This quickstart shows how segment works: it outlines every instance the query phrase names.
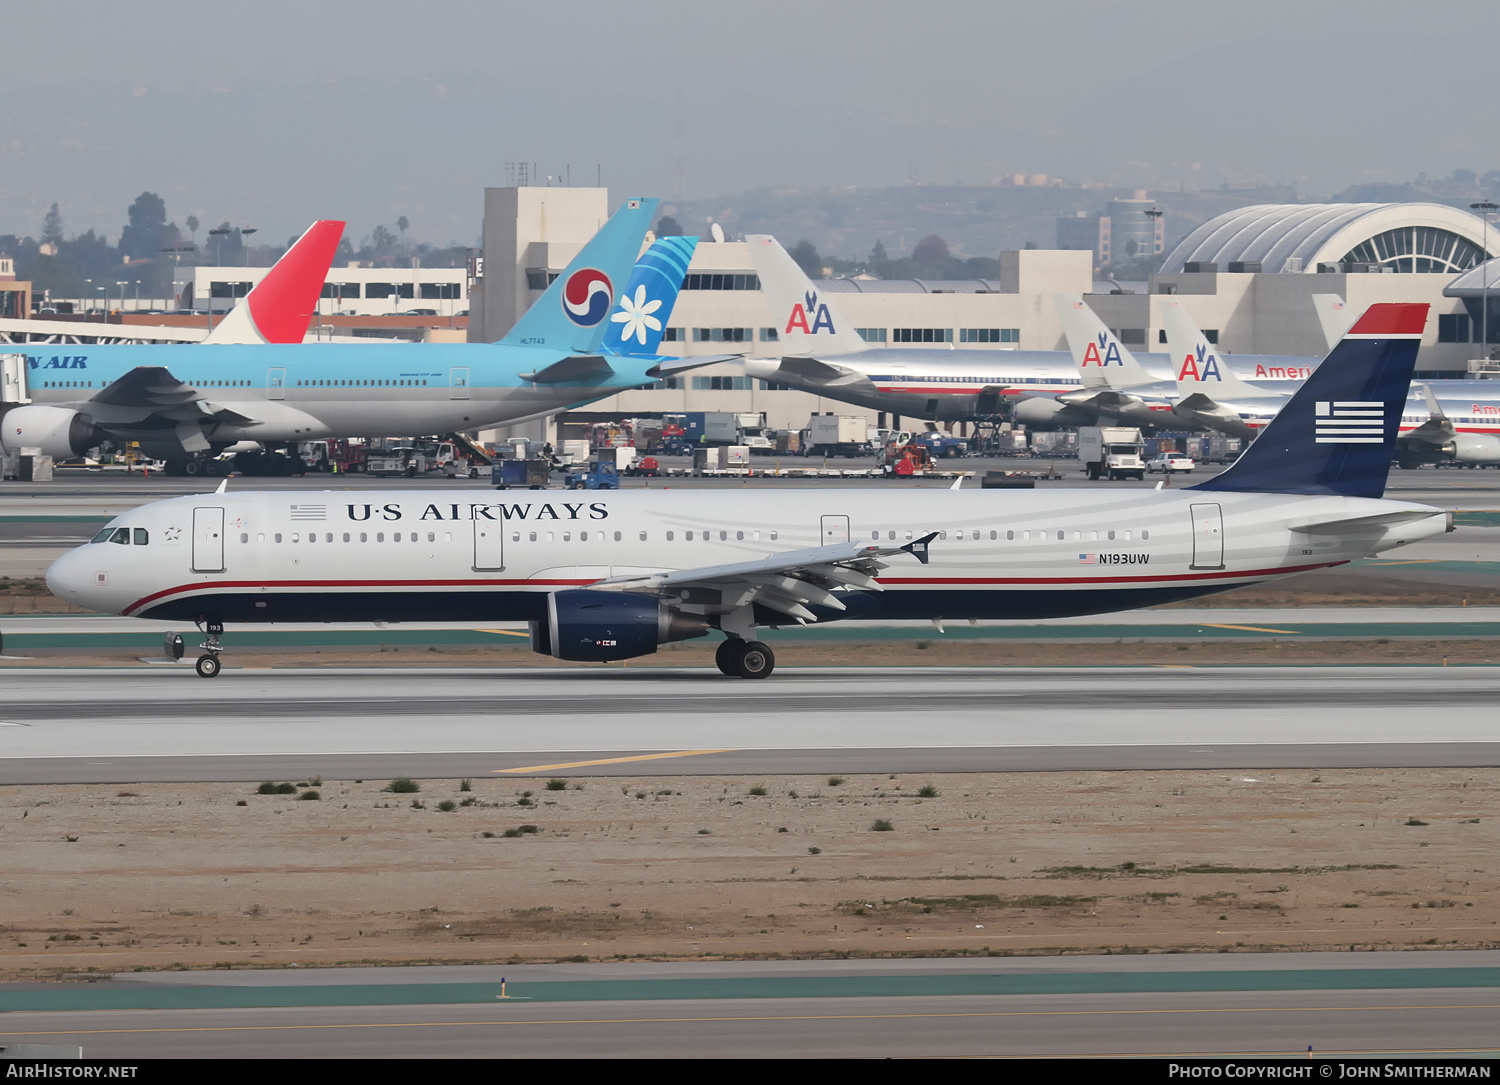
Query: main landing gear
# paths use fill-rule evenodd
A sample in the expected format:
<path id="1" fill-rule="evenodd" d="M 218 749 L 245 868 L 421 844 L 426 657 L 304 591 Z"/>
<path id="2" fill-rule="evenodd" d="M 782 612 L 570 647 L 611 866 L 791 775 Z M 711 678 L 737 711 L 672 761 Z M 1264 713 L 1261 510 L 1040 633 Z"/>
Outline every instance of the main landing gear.
<path id="1" fill-rule="evenodd" d="M 220 639 L 224 631 L 222 623 L 216 620 L 195 623 L 205 635 L 205 641 L 199 646 L 205 653 L 196 660 L 195 667 L 197 674 L 204 678 L 213 678 L 218 676 L 221 670 L 220 654 L 223 650 Z"/>
<path id="2" fill-rule="evenodd" d="M 773 672 L 775 664 L 774 654 L 766 644 L 758 641 L 748 641 L 738 638 L 731 638 L 721 643 L 716 652 L 716 663 L 722 674 L 749 679 L 758 679 L 767 677 Z"/>

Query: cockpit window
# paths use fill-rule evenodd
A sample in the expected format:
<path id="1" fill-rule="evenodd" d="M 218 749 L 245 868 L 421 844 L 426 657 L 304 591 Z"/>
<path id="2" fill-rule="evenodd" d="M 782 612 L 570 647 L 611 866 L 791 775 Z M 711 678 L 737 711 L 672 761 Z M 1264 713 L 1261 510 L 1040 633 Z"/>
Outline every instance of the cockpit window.
<path id="1" fill-rule="evenodd" d="M 99 531 L 91 541 L 93 543 L 102 543 L 108 541 L 115 529 L 107 526 Z"/>
<path id="2" fill-rule="evenodd" d="M 130 545 L 130 529 L 126 528 L 117 528 L 109 540 L 110 542 L 122 545 Z"/>
<path id="3" fill-rule="evenodd" d="M 147 529 L 137 528 L 133 530 L 133 539 L 134 545 L 142 546 L 147 545 L 149 541 L 149 537 Z"/>

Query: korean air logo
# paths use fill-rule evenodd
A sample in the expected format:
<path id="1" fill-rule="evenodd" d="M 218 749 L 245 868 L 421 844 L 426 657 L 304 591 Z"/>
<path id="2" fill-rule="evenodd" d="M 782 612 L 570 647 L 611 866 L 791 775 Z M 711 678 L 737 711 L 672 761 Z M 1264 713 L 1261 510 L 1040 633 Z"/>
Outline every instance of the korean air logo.
<path id="1" fill-rule="evenodd" d="M 613 289 L 609 278 L 598 269 L 586 268 L 574 272 L 565 282 L 562 300 L 565 313 L 573 323 L 586 327 L 596 326 L 603 319 L 613 303 Z"/>
<path id="2" fill-rule="evenodd" d="M 1086 348 L 1080 365 L 1084 367 L 1091 365 L 1102 367 L 1112 365 L 1125 366 L 1117 343 L 1104 333 L 1099 333 L 1095 341 L 1091 341 Z"/>
<path id="3" fill-rule="evenodd" d="M 1381 444 L 1384 440 L 1385 404 L 1379 401 L 1317 401 L 1315 407 L 1315 444 Z"/>
<path id="4" fill-rule="evenodd" d="M 1219 362 L 1216 355 L 1208 351 L 1206 343 L 1198 343 L 1194 352 L 1186 355 L 1177 376 L 1177 381 L 1222 381 L 1223 377 L 1219 367 Z"/>
<path id="5" fill-rule="evenodd" d="M 809 291 L 802 302 L 795 303 L 791 311 L 784 334 L 789 334 L 798 329 L 805 334 L 815 334 L 821 329 L 835 335 L 835 330 L 829 309 L 826 304 L 819 302 L 816 292 Z"/>

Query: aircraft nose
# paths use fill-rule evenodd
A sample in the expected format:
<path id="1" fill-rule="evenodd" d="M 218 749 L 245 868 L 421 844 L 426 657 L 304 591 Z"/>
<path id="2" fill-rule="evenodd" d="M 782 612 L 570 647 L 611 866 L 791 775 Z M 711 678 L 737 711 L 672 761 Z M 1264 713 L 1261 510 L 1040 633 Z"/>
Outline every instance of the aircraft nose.
<path id="1" fill-rule="evenodd" d="M 107 572 L 91 567 L 100 563 L 90 561 L 88 552 L 97 548 L 87 544 L 62 555 L 53 562 L 47 570 L 45 578 L 49 589 L 54 596 L 79 606 L 94 610 L 89 595 L 96 586 L 107 584 Z"/>

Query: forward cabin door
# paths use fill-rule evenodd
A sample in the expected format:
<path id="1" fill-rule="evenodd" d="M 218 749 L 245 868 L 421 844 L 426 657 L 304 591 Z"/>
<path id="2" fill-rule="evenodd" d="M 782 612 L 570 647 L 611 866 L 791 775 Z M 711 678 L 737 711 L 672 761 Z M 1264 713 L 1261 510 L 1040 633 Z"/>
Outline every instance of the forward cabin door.
<path id="1" fill-rule="evenodd" d="M 269 368 L 267 379 L 267 400 L 284 400 L 285 394 L 286 370 L 282 368 Z"/>
<path id="2" fill-rule="evenodd" d="M 503 556 L 503 522 L 478 519 L 473 521 L 474 563 L 473 567 L 477 571 L 499 571 L 504 569 Z"/>
<path id="3" fill-rule="evenodd" d="M 849 541 L 850 535 L 850 521 L 848 515 L 823 515 L 821 521 L 820 546 Z"/>
<path id="4" fill-rule="evenodd" d="M 469 378 L 470 372 L 469 367 L 451 367 L 450 372 L 450 400 L 466 400 L 470 398 L 469 391 Z"/>
<path id="5" fill-rule="evenodd" d="M 1224 541 L 1223 522 L 1221 506 L 1217 503 L 1191 504 L 1193 528 L 1193 557 L 1191 569 L 1224 569 Z"/>
<path id="6" fill-rule="evenodd" d="M 224 529 L 225 513 L 223 508 L 195 508 L 193 514 L 192 571 L 215 573 L 224 571 Z"/>

